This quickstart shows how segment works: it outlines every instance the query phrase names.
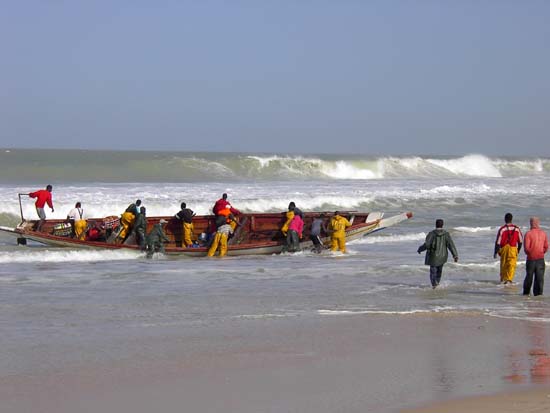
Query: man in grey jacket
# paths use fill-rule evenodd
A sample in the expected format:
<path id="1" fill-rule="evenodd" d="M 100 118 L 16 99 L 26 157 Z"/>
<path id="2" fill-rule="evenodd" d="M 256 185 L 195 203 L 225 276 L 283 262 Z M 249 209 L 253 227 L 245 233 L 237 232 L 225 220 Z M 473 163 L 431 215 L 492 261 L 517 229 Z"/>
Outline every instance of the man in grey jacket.
<path id="1" fill-rule="evenodd" d="M 431 284 L 434 289 L 439 285 L 441 278 L 443 266 L 447 261 L 448 257 L 448 249 L 451 253 L 456 263 L 458 260 L 458 254 L 453 241 L 449 233 L 443 229 L 444 221 L 441 219 L 436 219 L 436 229 L 432 231 L 426 236 L 426 240 L 417 250 L 418 254 L 424 251 L 427 251 L 425 258 L 425 264 L 430 266 L 430 278 Z"/>

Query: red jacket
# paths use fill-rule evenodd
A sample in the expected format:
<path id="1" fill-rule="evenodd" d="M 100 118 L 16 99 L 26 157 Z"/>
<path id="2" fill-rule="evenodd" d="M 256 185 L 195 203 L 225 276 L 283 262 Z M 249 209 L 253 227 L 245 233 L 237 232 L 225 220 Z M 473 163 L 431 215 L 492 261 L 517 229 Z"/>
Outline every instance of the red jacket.
<path id="1" fill-rule="evenodd" d="M 508 244 L 512 247 L 517 247 L 523 243 L 523 239 L 522 234 L 520 229 L 517 225 L 510 223 L 511 224 L 506 224 L 500 227 L 497 234 L 496 244 L 501 248 Z"/>
<path id="2" fill-rule="evenodd" d="M 213 211 L 214 215 L 219 215 L 221 211 L 226 210 L 224 209 L 229 209 L 231 213 L 235 215 L 239 215 L 240 211 L 232 207 L 230 203 L 225 199 L 222 198 L 217 201 L 216 202 L 213 208 Z"/>
<path id="3" fill-rule="evenodd" d="M 35 205 L 38 208 L 44 208 L 44 205 L 47 203 L 49 207 L 53 209 L 52 197 L 51 192 L 48 191 L 44 189 L 28 194 L 32 198 L 37 198 Z"/>
<path id="4" fill-rule="evenodd" d="M 544 258 L 544 254 L 548 251 L 548 240 L 545 232 L 538 228 L 533 228 L 526 233 L 525 238 L 524 249 L 527 256 L 527 260 L 536 260 Z"/>
<path id="5" fill-rule="evenodd" d="M 303 226 L 303 222 L 302 218 L 298 215 L 295 215 L 288 227 L 289 230 L 293 230 L 297 232 L 300 238 L 302 238 Z"/>

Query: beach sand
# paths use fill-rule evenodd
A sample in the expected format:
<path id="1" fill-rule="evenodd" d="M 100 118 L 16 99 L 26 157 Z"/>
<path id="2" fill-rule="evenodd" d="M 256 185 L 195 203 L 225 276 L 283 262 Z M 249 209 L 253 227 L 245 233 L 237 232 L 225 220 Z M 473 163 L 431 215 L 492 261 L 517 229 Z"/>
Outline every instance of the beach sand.
<path id="1" fill-rule="evenodd" d="M 404 410 L 402 413 L 461 413 L 465 412 L 472 413 L 535 413 L 550 412 L 550 387 L 546 387 L 518 392 L 513 391 L 511 392 L 488 396 L 482 396 L 438 403 L 427 407 Z"/>
<path id="2" fill-rule="evenodd" d="M 519 320 L 493 318 L 481 315 L 440 313 L 428 315 L 365 315 L 302 317 L 286 319 L 238 319 L 218 325 L 198 326 L 191 330 L 159 326 L 140 338 L 119 342 L 96 342 L 90 349 L 82 348 L 82 362 L 63 362 L 64 349 L 59 349 L 59 354 L 49 354 L 43 363 L 29 364 L 27 374 L 0 375 L 1 412 L 15 413 L 32 412 L 50 413 L 105 412 L 130 413 L 153 412 L 201 412 L 278 413 L 395 412 L 419 406 L 430 406 L 408 412 L 513 411 L 533 412 L 548 411 L 548 389 L 543 387 L 531 392 L 532 386 L 548 386 L 550 382 L 549 336 L 547 325 Z M 115 357 L 111 348 L 124 349 L 124 357 Z M 96 357 L 84 357 L 84 353 L 93 350 Z M 467 396 L 493 396 L 470 399 Z"/>

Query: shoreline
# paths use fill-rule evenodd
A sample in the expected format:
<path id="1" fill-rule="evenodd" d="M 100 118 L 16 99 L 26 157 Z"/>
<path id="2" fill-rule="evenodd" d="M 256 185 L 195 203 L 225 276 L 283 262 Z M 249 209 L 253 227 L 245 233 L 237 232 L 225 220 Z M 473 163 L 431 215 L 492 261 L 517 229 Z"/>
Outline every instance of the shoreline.
<path id="1" fill-rule="evenodd" d="M 70 413 L 81 411 L 145 412 L 161 408 L 163 412 L 181 411 L 181 405 L 198 412 L 237 411 L 241 413 L 269 412 L 332 413 L 337 411 L 390 413 L 443 400 L 450 406 L 470 401 L 465 397 L 506 394 L 550 383 L 550 359 L 547 353 L 549 338 L 544 324 L 461 314 L 435 314 L 403 316 L 375 315 L 325 316 L 279 320 L 233 320 L 222 325 L 206 326 L 176 331 L 167 327 L 155 329 L 152 335 L 121 343 L 95 343 L 92 349 L 100 355 L 114 346 L 124 346 L 124 356 L 68 365 L 60 364 L 40 372 L 0 377 L 0 398 L 11 413 L 34 411 L 38 405 L 42 413 Z M 415 409 L 415 413 L 436 411 Z"/>
<path id="2" fill-rule="evenodd" d="M 506 392 L 489 395 L 476 396 L 433 403 L 418 407 L 403 410 L 399 413 L 461 413 L 465 412 L 472 413 L 514 413 L 518 412 L 527 413 L 537 413 L 550 411 L 550 386 L 534 386 L 526 390 Z"/>

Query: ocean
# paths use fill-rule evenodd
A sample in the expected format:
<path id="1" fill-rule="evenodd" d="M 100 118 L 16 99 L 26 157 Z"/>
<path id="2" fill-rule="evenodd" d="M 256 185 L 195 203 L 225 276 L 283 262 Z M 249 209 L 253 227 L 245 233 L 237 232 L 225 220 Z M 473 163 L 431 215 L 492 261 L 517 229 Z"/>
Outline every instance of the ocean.
<path id="1" fill-rule="evenodd" d="M 550 158 L 493 158 L 477 154 L 460 157 L 247 154 L 138 152 L 3 149 L 0 153 L 0 226 L 15 226 L 20 220 L 18 195 L 53 185 L 54 214 L 45 209 L 49 218 L 64 218 L 77 201 L 81 201 L 86 218 L 121 214 L 129 203 L 141 199 L 150 216 L 176 214 L 182 200 L 198 214 L 206 214 L 224 191 L 233 205 L 243 212 L 284 212 L 291 200 L 303 211 L 359 210 L 384 212 L 386 217 L 411 210 L 413 219 L 348 244 L 349 255 L 308 253 L 215 259 L 159 256 L 149 261 L 141 253 L 124 251 L 82 251 L 38 245 L 17 246 L 13 237 L 0 234 L 0 349 L 0 370 L 2 377 L 35 375 L 92 363 L 108 363 L 146 352 L 152 337 L 185 336 L 188 331 L 210 331 L 233 322 L 245 330 L 261 322 L 263 326 L 278 326 L 281 320 L 347 321 L 350 317 L 392 316 L 399 317 L 420 317 L 457 314 L 519 320 L 547 326 L 550 321 L 549 297 L 526 298 L 521 295 L 526 256 L 521 252 L 514 286 L 499 285 L 499 262 L 493 258 L 494 238 L 506 212 L 514 214 L 514 222 L 527 232 L 530 216 L 539 216 L 544 230 L 550 229 Z M 423 256 L 415 252 L 438 218 L 442 218 L 457 247 L 460 261 L 445 264 L 441 287 L 432 291 Z M 23 216 L 36 218 L 32 200 L 23 196 Z M 470 383 L 472 390 L 483 377 L 481 372 Z"/>

